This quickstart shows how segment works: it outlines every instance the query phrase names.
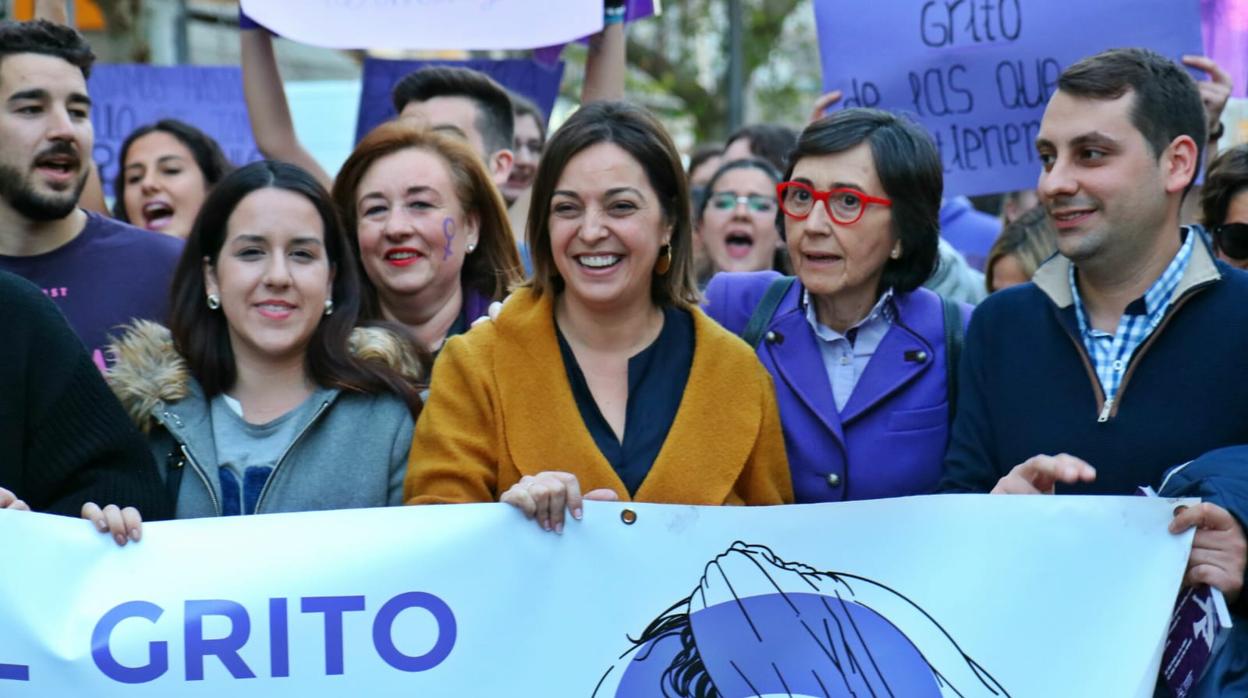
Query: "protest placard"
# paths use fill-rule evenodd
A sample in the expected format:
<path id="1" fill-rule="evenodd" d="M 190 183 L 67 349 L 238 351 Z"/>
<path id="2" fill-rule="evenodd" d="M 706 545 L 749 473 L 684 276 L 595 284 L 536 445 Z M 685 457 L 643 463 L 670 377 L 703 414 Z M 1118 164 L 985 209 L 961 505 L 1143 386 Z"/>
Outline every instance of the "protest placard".
<path id="1" fill-rule="evenodd" d="M 95 136 L 93 156 L 99 167 L 106 195 L 113 196 L 113 183 L 119 167 L 120 150 L 125 138 L 138 127 L 151 124 L 163 118 L 174 118 L 193 125 L 218 141 L 229 160 L 237 166 L 262 158 L 253 139 L 243 95 L 240 68 L 225 66 L 183 66 L 163 67 L 143 65 L 103 64 L 95 67 L 88 82 L 88 91 L 93 103 L 91 113 Z"/>
<path id="2" fill-rule="evenodd" d="M 356 131 L 357 142 L 373 128 L 396 115 L 391 96 L 394 85 L 406 75 L 423 67 L 438 65 L 470 68 L 484 73 L 506 88 L 531 99 L 549 117 L 557 98 L 565 64 L 561 62 L 550 65 L 524 59 L 444 61 L 390 60 L 367 58 L 364 64 L 361 94 Z"/>
<path id="3" fill-rule="evenodd" d="M 1248 4 L 1238 0 L 1201 0 L 1202 28 L 1205 52 L 1232 78 L 1232 95 L 1240 98 L 1248 96 Z"/>
<path id="4" fill-rule="evenodd" d="M 1040 171 L 1034 144 L 1043 110 L 1063 69 L 1080 59 L 1114 47 L 1146 47 L 1177 60 L 1184 54 L 1201 54 L 1200 0 L 903 0 L 866 7 L 852 0 L 814 0 L 825 89 L 843 89 L 845 97 L 835 108 L 875 107 L 908 114 L 930 130 L 945 162 L 945 195 L 973 195 L 1034 188 Z"/>
<path id="5" fill-rule="evenodd" d="M 120 549 L 82 520 L 0 510 L 0 619 L 0 693 L 7 698 L 89 695 L 96 697 L 411 696 L 584 696 L 632 698 L 687 694 L 659 688 L 664 673 L 703 680 L 724 696 L 817 695 L 959 696 L 963 697 L 1152 696 L 1164 637 L 1194 534 L 1168 534 L 1174 501 L 1140 497 L 1009 497 L 948 495 L 785 507 L 705 507 L 586 502 L 583 521 L 569 521 L 562 535 L 544 532 L 506 504 L 477 504 L 233 517 L 145 524 L 143 541 Z"/>
<path id="6" fill-rule="evenodd" d="M 251 18 L 282 36 L 298 42 L 334 48 L 353 48 L 507 50 L 526 49 L 569 41 L 599 31 L 603 25 L 602 4 L 583 0 L 469 0 L 310 0 L 294 3 L 289 0 L 242 0 L 242 8 Z"/>

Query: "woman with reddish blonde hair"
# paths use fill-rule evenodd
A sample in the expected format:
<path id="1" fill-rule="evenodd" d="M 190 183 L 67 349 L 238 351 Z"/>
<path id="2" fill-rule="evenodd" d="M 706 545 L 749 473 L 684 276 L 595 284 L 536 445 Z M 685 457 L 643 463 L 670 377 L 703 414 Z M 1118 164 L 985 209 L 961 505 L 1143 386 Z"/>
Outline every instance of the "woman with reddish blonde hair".
<path id="1" fill-rule="evenodd" d="M 505 203 L 477 155 L 468 144 L 454 137 L 397 120 L 379 126 L 361 140 L 338 174 L 332 191 L 349 237 L 355 245 L 364 281 L 363 318 L 389 320 L 403 325 L 417 342 L 435 351 L 447 338 L 466 331 L 472 321 L 483 315 L 490 302 L 503 298 L 521 279 L 521 264 L 512 236 Z"/>

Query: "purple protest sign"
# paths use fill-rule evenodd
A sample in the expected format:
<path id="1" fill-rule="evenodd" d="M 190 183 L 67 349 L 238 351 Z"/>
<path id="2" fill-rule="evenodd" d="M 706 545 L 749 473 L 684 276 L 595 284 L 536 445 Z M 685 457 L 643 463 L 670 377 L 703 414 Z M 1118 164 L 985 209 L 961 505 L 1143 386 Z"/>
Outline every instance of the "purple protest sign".
<path id="1" fill-rule="evenodd" d="M 985 194 L 1035 187 L 1040 168 L 1033 145 L 1043 111 L 1063 69 L 1082 58 L 1110 48 L 1128 46 L 1147 47 L 1172 58 L 1201 53 L 1200 0 L 1083 0 L 1075 3 L 1046 0 L 1001 0 L 975 1 L 899 0 L 878 11 L 864 12 L 858 0 L 814 0 L 825 89 L 842 89 L 846 97 L 833 108 L 868 106 L 908 114 L 931 131 L 945 162 L 945 195 Z"/>
<path id="2" fill-rule="evenodd" d="M 1202 27 L 1205 53 L 1233 78 L 1232 95 L 1236 97 L 1248 97 L 1248 3 L 1243 0 L 1201 0 Z"/>
<path id="3" fill-rule="evenodd" d="M 106 195 L 113 196 L 112 185 L 119 167 L 120 149 L 126 137 L 137 128 L 165 118 L 178 119 L 197 127 L 218 141 L 229 160 L 238 166 L 262 158 L 253 139 L 243 94 L 240 68 L 227 66 L 182 66 L 164 67 L 141 65 L 103 64 L 94 67 L 87 88 L 93 102 L 91 117 L 95 134 L 93 156 L 99 168 Z"/>
<path id="4" fill-rule="evenodd" d="M 360 139 L 373 128 L 396 115 L 391 98 L 391 92 L 395 84 L 406 75 L 422 67 L 435 65 L 465 67 L 485 73 L 504 87 L 529 98 L 549 117 L 557 97 L 564 68 L 562 61 L 550 66 L 522 59 L 451 61 L 399 61 L 368 58 L 364 63 L 361 96 L 357 121 L 356 140 Z"/>

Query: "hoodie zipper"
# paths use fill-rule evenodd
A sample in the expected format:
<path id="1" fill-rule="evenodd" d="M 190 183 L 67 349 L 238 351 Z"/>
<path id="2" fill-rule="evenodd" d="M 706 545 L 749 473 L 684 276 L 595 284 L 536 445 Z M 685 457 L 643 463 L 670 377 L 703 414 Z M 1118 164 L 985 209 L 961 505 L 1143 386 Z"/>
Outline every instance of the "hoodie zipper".
<path id="1" fill-rule="evenodd" d="M 329 406 L 332 400 L 327 399 L 323 401 L 312 417 L 288 445 L 274 466 L 260 493 L 256 504 L 255 513 L 260 513 L 268 491 L 272 483 L 277 477 L 278 471 L 292 450 L 315 423 Z"/>

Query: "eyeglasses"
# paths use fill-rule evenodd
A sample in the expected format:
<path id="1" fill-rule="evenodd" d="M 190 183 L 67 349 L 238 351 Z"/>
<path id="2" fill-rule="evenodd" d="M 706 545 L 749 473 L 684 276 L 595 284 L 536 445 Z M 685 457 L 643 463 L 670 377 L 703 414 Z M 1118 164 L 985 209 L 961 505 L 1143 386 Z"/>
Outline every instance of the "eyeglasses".
<path id="1" fill-rule="evenodd" d="M 816 202 L 822 201 L 829 216 L 834 222 L 843 225 L 855 224 L 864 214 L 868 205 L 874 204 L 890 208 L 892 202 L 887 199 L 871 196 L 853 188 L 838 188 L 827 191 L 819 191 L 804 183 L 791 181 L 777 184 L 777 193 L 780 209 L 789 217 L 800 220 L 806 219 L 812 211 Z"/>
<path id="2" fill-rule="evenodd" d="M 1240 223 L 1229 223 L 1213 227 L 1211 232 L 1215 246 L 1226 257 L 1237 260 L 1243 260 L 1248 259 L 1248 224 Z"/>
<path id="3" fill-rule="evenodd" d="M 739 195 L 734 192 L 726 191 L 710 194 L 709 204 L 717 210 L 726 212 L 734 209 L 743 202 L 751 213 L 770 214 L 775 211 L 776 201 L 772 197 L 758 194 Z"/>

